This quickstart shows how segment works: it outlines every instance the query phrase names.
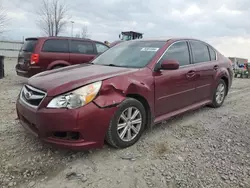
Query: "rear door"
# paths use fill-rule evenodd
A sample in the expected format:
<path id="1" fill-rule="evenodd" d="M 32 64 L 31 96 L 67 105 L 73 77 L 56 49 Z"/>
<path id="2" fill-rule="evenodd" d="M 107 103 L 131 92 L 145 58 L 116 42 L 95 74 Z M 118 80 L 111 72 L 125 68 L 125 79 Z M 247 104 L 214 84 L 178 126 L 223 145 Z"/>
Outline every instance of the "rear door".
<path id="1" fill-rule="evenodd" d="M 196 88 L 196 102 L 199 102 L 211 99 L 213 91 L 212 92 L 213 87 L 213 83 L 215 78 L 216 73 L 219 67 L 219 62 L 215 59 L 217 58 L 216 51 L 210 46 L 200 41 L 191 40 L 190 43 L 193 59 L 193 63 L 195 67 L 197 73 Z"/>
<path id="2" fill-rule="evenodd" d="M 40 54 L 40 58 L 39 63 L 40 64 L 44 67 L 48 67 L 50 63 L 51 63 L 58 60 L 69 62 L 69 43 L 67 39 L 47 39 L 44 43 L 41 50 Z M 52 66 L 51 68 L 53 68 Z"/>
<path id="3" fill-rule="evenodd" d="M 19 52 L 17 66 L 17 68 L 25 71 L 28 70 L 30 63 L 31 56 L 34 51 L 36 45 L 38 41 L 38 39 L 36 38 L 28 38 L 30 39 L 26 39 L 24 43 Z"/>
<path id="4" fill-rule="evenodd" d="M 86 63 L 92 60 L 97 54 L 97 53 L 93 44 L 92 41 L 87 41 L 75 40 L 71 40 L 70 43 L 70 63 L 73 64 L 77 64 Z"/>
<path id="5" fill-rule="evenodd" d="M 170 46 L 161 59 L 158 63 L 161 63 L 161 60 L 166 59 L 173 60 L 177 60 L 180 64 L 180 68 L 176 70 L 162 70 L 158 72 L 155 72 L 155 112 L 156 116 L 160 116 L 189 106 L 193 104 L 195 100 L 195 74 L 196 74 L 194 66 L 191 63 L 190 53 L 187 41 L 178 41 Z"/>

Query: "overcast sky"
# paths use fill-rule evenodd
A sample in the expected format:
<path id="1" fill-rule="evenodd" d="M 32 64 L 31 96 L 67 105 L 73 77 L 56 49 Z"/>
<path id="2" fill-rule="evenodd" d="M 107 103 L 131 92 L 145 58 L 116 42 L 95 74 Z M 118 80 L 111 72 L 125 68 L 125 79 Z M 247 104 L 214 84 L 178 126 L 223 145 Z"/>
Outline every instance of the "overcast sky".
<path id="1" fill-rule="evenodd" d="M 250 59 L 250 0 L 157 0 L 72 0 L 71 2 L 67 0 L 61 2 L 65 2 L 69 5 L 71 20 L 75 21 L 74 28 L 74 33 L 77 33 L 82 26 L 87 24 L 89 33 L 92 39 L 103 41 L 107 40 L 111 42 L 118 39 L 118 36 L 121 31 L 132 30 L 144 33 L 144 38 L 151 37 L 177 36 L 198 38 L 206 41 L 213 45 L 220 51 L 227 56 L 236 56 L 245 57 Z M 36 24 L 37 17 L 35 12 L 39 7 L 40 0 L 2 0 L 3 6 L 6 10 L 11 22 L 8 27 L 9 31 L 5 35 L 6 38 L 16 40 L 22 40 L 23 37 L 38 36 L 42 34 Z M 62 35 L 71 36 L 71 24 L 70 22 Z"/>

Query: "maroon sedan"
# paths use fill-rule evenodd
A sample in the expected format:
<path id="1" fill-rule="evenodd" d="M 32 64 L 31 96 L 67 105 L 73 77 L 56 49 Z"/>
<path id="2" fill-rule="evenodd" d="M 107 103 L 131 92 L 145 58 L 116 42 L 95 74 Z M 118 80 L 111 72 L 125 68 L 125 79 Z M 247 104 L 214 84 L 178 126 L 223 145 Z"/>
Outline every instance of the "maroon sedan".
<path id="1" fill-rule="evenodd" d="M 22 125 L 32 133 L 45 141 L 55 145 L 75 149 L 85 149 L 102 147 L 105 140 L 111 145 L 118 148 L 122 148 L 130 146 L 137 142 L 145 129 L 155 124 L 178 114 L 204 106 L 209 105 L 216 108 L 222 105 L 232 83 L 232 67 L 229 60 L 210 45 L 199 40 L 191 39 L 168 39 L 164 40 L 137 40 L 124 42 L 108 50 L 88 64 L 72 66 L 40 73 L 30 78 L 27 84 L 23 86 L 17 101 L 17 113 Z"/>

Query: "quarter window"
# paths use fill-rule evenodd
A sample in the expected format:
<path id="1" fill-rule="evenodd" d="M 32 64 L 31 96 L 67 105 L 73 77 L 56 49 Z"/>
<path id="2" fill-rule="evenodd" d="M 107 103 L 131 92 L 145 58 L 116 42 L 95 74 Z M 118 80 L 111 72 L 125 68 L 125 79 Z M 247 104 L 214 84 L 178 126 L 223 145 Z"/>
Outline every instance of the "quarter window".
<path id="1" fill-rule="evenodd" d="M 217 60 L 216 59 L 216 52 L 210 47 L 209 46 L 210 57 L 211 61 Z"/>
<path id="2" fill-rule="evenodd" d="M 96 43 L 96 47 L 98 55 L 100 53 L 102 53 L 109 49 L 108 47 L 102 44 L 98 43 Z"/>
<path id="3" fill-rule="evenodd" d="M 167 51 L 164 55 L 162 59 L 176 60 L 178 61 L 180 66 L 189 65 L 190 63 L 189 49 L 188 48 L 187 42 L 183 41 L 184 42 L 178 42 L 172 45 Z"/>
<path id="4" fill-rule="evenodd" d="M 210 61 L 209 51 L 208 50 L 208 46 L 198 41 L 192 41 L 190 42 L 191 46 L 193 55 L 193 63 L 198 63 Z"/>
<path id="5" fill-rule="evenodd" d="M 84 54 L 95 54 L 95 52 L 93 46 L 91 42 L 83 41 L 78 41 L 74 40 L 76 41 L 71 41 L 71 45 L 70 50 L 71 53 Z"/>
<path id="6" fill-rule="evenodd" d="M 45 52 L 50 52 L 63 53 L 67 53 L 69 52 L 68 45 L 68 40 L 46 40 L 48 41 L 44 41 L 46 42 L 44 43 L 42 51 Z"/>

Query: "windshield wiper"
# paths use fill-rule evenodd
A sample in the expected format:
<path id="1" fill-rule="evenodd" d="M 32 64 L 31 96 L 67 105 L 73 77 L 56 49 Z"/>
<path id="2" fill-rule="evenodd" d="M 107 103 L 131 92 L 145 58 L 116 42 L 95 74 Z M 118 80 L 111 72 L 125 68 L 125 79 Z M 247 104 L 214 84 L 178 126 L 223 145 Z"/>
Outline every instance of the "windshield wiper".
<path id="1" fill-rule="evenodd" d="M 107 66 L 120 67 L 125 67 L 123 66 L 112 64 L 107 64 L 109 65 L 105 65 Z"/>

